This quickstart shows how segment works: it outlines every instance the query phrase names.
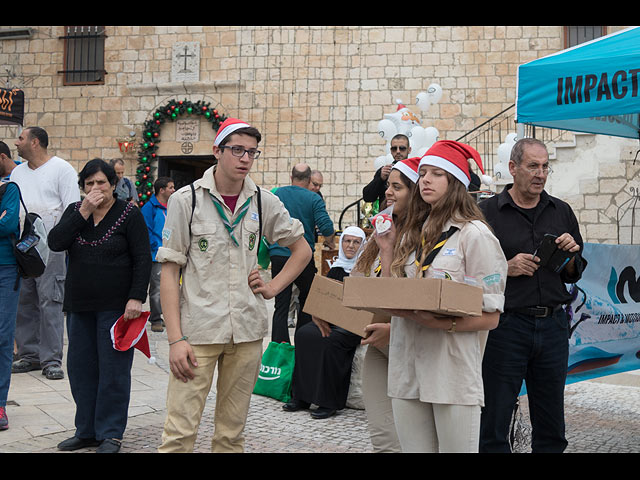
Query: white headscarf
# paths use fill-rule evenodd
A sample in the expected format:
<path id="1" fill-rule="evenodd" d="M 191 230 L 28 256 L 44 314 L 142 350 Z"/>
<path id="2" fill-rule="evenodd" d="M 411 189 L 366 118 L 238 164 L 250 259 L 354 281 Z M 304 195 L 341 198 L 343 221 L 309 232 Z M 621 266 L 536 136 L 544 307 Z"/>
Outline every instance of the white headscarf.
<path id="1" fill-rule="evenodd" d="M 336 267 L 341 267 L 345 272 L 349 273 L 354 266 L 359 256 L 363 250 L 366 239 L 366 235 L 362 228 L 350 226 L 345 229 L 340 236 L 339 245 L 339 250 L 338 259 L 331 264 L 331 268 Z M 359 249 L 353 257 L 354 258 L 349 259 L 345 256 L 342 245 L 342 241 L 345 235 L 355 236 L 361 238 L 362 242 Z"/>

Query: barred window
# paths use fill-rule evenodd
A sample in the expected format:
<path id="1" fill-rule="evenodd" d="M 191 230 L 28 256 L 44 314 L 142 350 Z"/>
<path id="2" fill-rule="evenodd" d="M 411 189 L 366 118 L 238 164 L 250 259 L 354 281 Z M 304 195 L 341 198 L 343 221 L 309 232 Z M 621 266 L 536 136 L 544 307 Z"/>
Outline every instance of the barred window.
<path id="1" fill-rule="evenodd" d="M 104 84 L 106 72 L 104 68 L 105 26 L 65 26 L 64 45 L 64 68 L 61 72 L 64 76 L 63 85 L 71 85 Z"/>
<path id="2" fill-rule="evenodd" d="M 564 26 L 565 48 L 569 48 L 595 39 L 605 35 L 607 30 L 606 26 Z"/>

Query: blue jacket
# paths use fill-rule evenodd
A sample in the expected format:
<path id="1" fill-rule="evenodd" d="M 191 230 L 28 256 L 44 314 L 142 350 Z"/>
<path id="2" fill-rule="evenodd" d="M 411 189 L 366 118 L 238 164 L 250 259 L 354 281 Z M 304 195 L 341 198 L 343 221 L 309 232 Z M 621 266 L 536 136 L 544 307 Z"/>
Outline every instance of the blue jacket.
<path id="1" fill-rule="evenodd" d="M 0 265 L 11 265 L 16 264 L 11 238 L 11 234 L 15 234 L 16 240 L 20 235 L 20 220 L 19 216 L 20 210 L 20 200 L 18 187 L 14 184 L 10 184 L 5 187 L 6 189 L 1 201 L 0 202 L 0 214 L 6 211 L 5 215 L 0 220 Z"/>
<path id="2" fill-rule="evenodd" d="M 162 246 L 162 232 L 165 223 L 167 212 L 167 207 L 159 202 L 155 195 L 153 195 L 148 202 L 144 204 L 141 210 L 148 229 L 151 249 L 152 260 L 155 261 L 157 251 L 160 246 Z"/>
<path id="3" fill-rule="evenodd" d="M 278 188 L 274 194 L 281 200 L 291 217 L 298 219 L 303 225 L 305 232 L 304 236 L 311 248 L 313 253 L 315 246 L 315 227 L 317 226 L 320 233 L 325 236 L 330 236 L 335 232 L 333 223 L 326 210 L 325 204 L 321 196 L 314 192 L 305 188 L 292 185 Z M 290 248 L 282 247 L 276 243 L 270 246 L 269 251 L 270 256 L 291 256 Z"/>

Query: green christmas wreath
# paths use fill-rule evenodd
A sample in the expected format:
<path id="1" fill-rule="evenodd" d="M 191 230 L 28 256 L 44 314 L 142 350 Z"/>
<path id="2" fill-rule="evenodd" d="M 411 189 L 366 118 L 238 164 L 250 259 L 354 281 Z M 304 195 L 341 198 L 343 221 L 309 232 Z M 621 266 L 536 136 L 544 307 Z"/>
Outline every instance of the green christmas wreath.
<path id="1" fill-rule="evenodd" d="M 186 99 L 181 101 L 171 100 L 165 105 L 158 108 L 149 120 L 144 123 L 143 139 L 138 152 L 138 163 L 135 183 L 138 196 L 138 204 L 141 208 L 153 194 L 153 186 L 157 166 L 153 163 L 156 158 L 156 154 L 160 140 L 160 133 L 162 125 L 166 122 L 173 121 L 184 115 L 202 116 L 211 123 L 212 128 L 217 131 L 220 125 L 226 118 L 215 109 L 210 109 L 210 103 L 202 101 L 192 102 Z"/>

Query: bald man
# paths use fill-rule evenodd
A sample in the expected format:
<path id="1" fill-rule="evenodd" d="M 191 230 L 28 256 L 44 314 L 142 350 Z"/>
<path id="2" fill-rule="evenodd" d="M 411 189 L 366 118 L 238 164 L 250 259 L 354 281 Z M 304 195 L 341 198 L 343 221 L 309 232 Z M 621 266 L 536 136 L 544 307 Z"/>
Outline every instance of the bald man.
<path id="1" fill-rule="evenodd" d="M 291 216 L 301 221 L 304 227 L 305 232 L 304 236 L 313 251 L 315 247 L 315 231 L 316 225 L 323 236 L 332 238 L 335 232 L 333 223 L 328 214 L 323 200 L 319 195 L 309 189 L 311 178 L 311 169 L 307 164 L 301 163 L 293 167 L 291 175 L 291 185 L 278 188 L 275 193 L 280 199 Z M 311 316 L 302 311 L 314 277 L 317 271 L 313 255 L 308 265 L 292 284 L 287 287 L 276 296 L 275 301 L 272 329 L 272 341 L 290 343 L 288 327 L 288 315 L 292 292 L 292 285 L 295 284 L 299 290 L 299 303 L 296 330 L 311 320 Z M 269 251 L 271 260 L 272 276 L 277 275 L 290 255 L 289 248 L 279 246 L 277 243 L 270 246 Z"/>

